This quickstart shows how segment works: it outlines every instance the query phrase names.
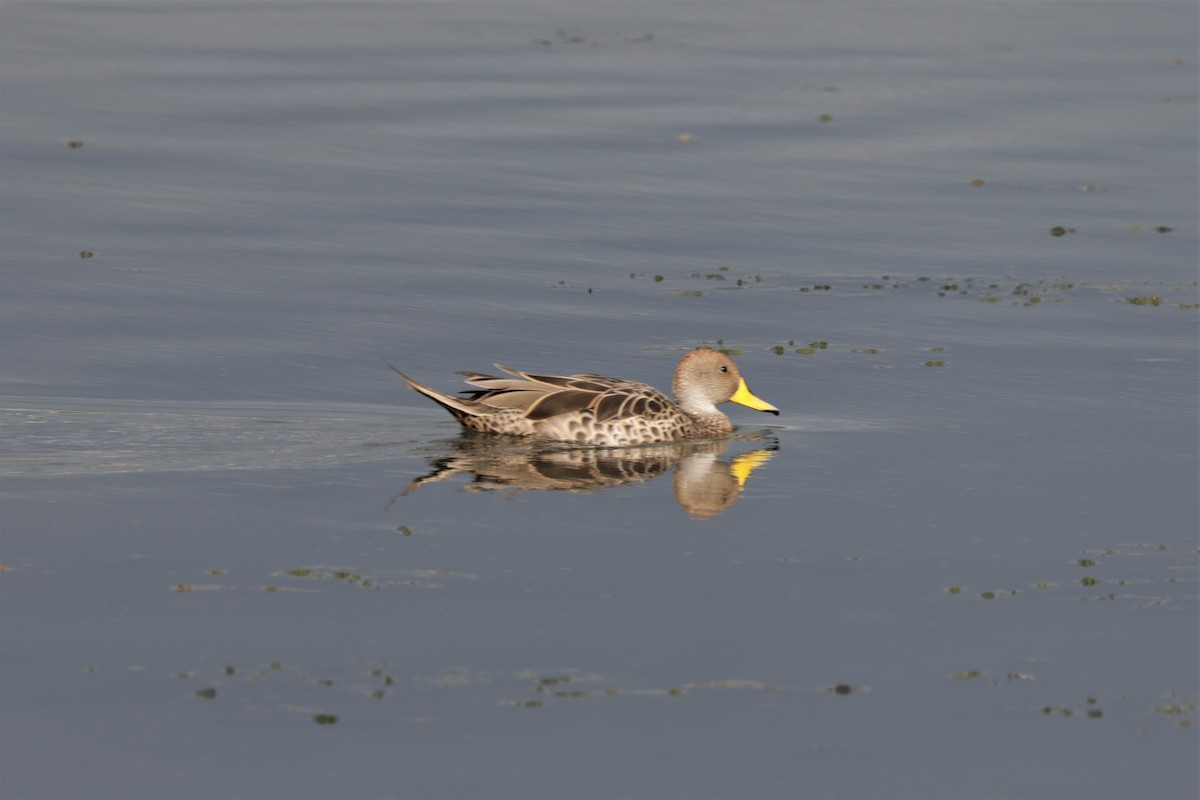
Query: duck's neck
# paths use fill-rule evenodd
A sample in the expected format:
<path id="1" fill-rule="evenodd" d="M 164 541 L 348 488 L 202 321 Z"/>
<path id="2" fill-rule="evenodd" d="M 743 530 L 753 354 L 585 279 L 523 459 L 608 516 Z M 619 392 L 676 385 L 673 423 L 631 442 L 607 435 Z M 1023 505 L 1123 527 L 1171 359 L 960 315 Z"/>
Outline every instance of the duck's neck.
<path id="1" fill-rule="evenodd" d="M 710 401 L 683 393 L 685 400 L 679 400 L 680 393 L 676 385 L 676 397 L 680 408 L 687 416 L 693 420 L 701 432 L 708 434 L 722 434 L 731 432 L 734 428 L 727 416 L 719 410 Z"/>

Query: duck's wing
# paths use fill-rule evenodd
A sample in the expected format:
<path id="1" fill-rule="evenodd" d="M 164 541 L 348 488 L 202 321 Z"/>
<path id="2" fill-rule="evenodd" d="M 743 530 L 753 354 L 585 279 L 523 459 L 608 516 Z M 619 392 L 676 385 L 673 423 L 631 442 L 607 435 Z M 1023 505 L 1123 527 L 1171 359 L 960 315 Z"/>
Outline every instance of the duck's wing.
<path id="1" fill-rule="evenodd" d="M 462 372 L 468 384 L 480 388 L 463 392 L 470 400 L 503 409 L 518 409 L 526 419 L 541 420 L 591 409 L 599 422 L 638 416 L 657 416 L 671 407 L 671 401 L 659 391 L 645 384 L 591 373 L 562 376 L 528 373 L 510 369 L 497 364 L 496 367 L 512 377 L 500 377 L 471 372 Z"/>

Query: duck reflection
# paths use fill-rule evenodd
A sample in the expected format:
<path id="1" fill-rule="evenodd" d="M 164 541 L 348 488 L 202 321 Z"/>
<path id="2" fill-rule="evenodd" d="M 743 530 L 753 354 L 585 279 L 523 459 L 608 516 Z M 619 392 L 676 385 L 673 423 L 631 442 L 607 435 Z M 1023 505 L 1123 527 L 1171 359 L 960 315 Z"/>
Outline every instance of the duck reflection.
<path id="1" fill-rule="evenodd" d="M 720 440 L 685 441 L 628 447 L 578 447 L 555 443 L 514 444 L 511 437 L 466 432 L 452 443 L 456 452 L 431 460 L 431 472 L 413 480 L 391 502 L 431 483 L 463 474 L 472 478 L 464 491 L 507 491 L 513 493 L 536 490 L 588 493 L 649 481 L 672 471 L 676 500 L 693 519 L 707 519 L 720 515 L 734 505 L 752 472 L 770 460 L 778 448 L 778 441 L 769 435 L 755 434 Z M 752 448 L 727 457 L 732 445 L 749 441 Z"/>

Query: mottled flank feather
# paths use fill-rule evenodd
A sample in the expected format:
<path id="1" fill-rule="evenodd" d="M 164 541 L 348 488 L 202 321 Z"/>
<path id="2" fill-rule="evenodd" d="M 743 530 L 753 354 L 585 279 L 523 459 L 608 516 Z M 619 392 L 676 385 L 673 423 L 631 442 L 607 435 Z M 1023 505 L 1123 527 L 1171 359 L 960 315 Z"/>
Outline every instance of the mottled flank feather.
<path id="1" fill-rule="evenodd" d="M 454 397 L 423 386 L 392 367 L 413 389 L 442 405 L 468 429 L 604 446 L 622 446 L 721 436 L 730 433 L 734 427 L 715 405 L 731 400 L 757 410 L 778 414 L 778 410 L 750 393 L 731 358 L 713 350 L 697 350 L 683 357 L 676 370 L 674 384 L 675 400 L 647 384 L 593 374 L 561 376 L 526 373 L 495 365 L 510 377 L 462 372 L 467 384 L 477 388 L 461 392 L 462 397 Z"/>

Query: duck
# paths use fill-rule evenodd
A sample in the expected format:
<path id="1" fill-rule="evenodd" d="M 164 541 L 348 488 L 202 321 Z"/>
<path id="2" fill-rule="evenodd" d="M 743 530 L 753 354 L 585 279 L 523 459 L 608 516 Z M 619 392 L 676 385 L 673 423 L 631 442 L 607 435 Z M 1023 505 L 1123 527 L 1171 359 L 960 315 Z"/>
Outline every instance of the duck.
<path id="1" fill-rule="evenodd" d="M 698 349 L 683 356 L 676 367 L 673 383 L 674 398 L 645 383 L 589 373 L 566 375 L 547 375 L 519 371 L 495 364 L 507 377 L 465 371 L 460 373 L 473 388 L 452 396 L 424 386 L 388 364 L 413 390 L 443 406 L 465 429 L 586 445 L 616 447 L 723 437 L 735 430 L 731 420 L 715 406 L 730 401 L 761 412 L 779 415 L 779 409 L 751 393 L 735 362 L 726 354 L 712 349 Z"/>

